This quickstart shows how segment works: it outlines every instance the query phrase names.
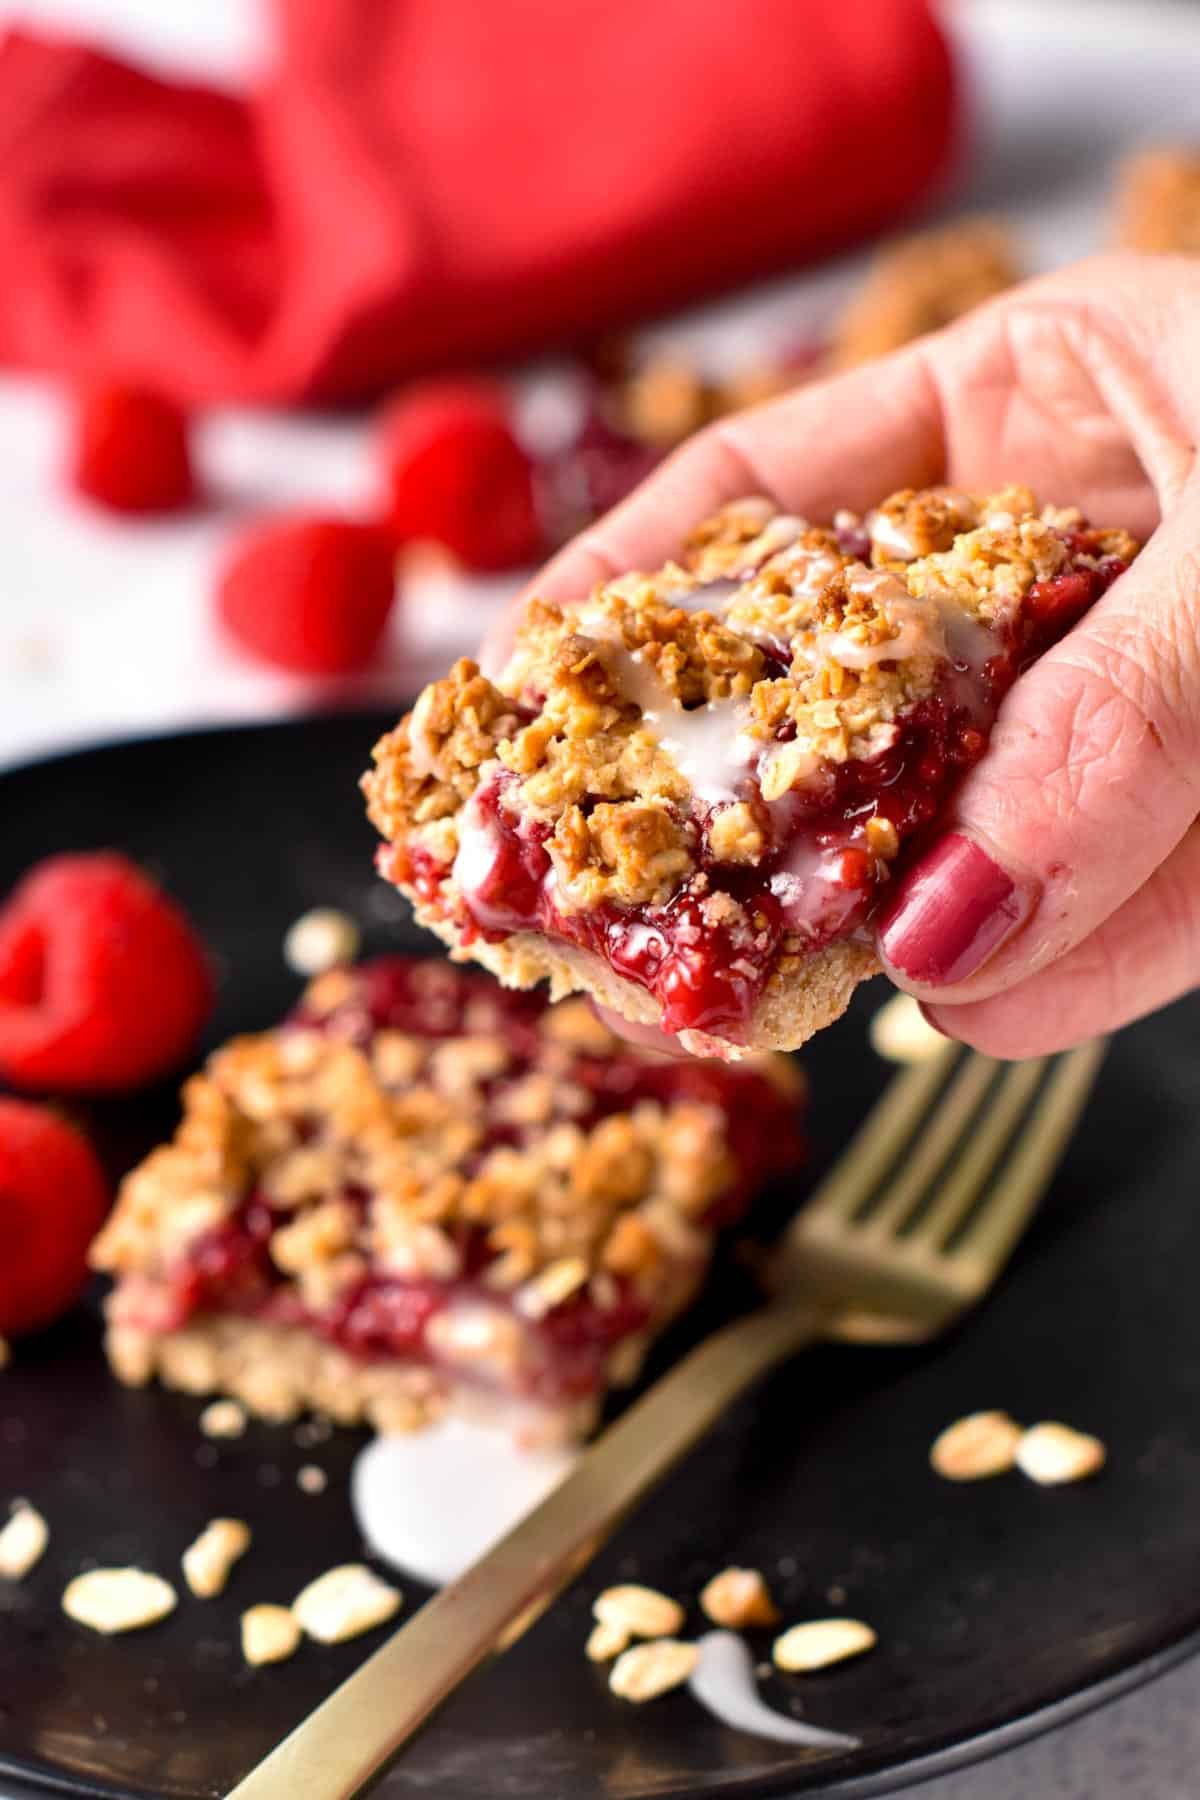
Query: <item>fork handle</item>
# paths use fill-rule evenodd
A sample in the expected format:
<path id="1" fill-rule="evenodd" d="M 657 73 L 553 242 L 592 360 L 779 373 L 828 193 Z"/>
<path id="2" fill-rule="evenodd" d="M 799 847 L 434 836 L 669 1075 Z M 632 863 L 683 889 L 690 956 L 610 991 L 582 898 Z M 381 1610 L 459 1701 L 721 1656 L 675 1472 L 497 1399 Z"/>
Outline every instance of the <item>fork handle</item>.
<path id="1" fill-rule="evenodd" d="M 231 1800 L 353 1800 L 451 1692 L 493 1651 L 512 1644 L 586 1565 L 625 1515 L 703 1435 L 734 1399 L 790 1354 L 821 1336 L 828 1315 L 791 1294 L 730 1325 L 700 1344 L 626 1411 L 585 1453 L 561 1485 L 464 1574 L 437 1593 L 226 1797 Z"/>

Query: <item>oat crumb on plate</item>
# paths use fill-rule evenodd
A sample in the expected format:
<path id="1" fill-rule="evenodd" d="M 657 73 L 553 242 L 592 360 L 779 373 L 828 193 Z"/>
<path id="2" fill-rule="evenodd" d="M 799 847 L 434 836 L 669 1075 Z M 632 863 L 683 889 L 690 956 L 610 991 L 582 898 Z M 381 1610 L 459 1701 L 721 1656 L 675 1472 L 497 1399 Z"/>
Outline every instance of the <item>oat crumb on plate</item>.
<path id="1" fill-rule="evenodd" d="M 199 1422 L 201 1431 L 208 1437 L 218 1439 L 234 1439 L 244 1434 L 247 1423 L 247 1414 L 244 1408 L 238 1401 L 230 1399 L 217 1399 L 206 1406 L 200 1415 Z"/>
<path id="2" fill-rule="evenodd" d="M 930 1463 L 934 1470 L 947 1480 L 963 1482 L 985 1478 L 1011 1470 L 1015 1466 L 1022 1429 L 1005 1411 L 979 1411 L 956 1420 L 939 1434 L 930 1450 Z"/>
<path id="3" fill-rule="evenodd" d="M 631 1641 L 631 1633 L 616 1625 L 598 1621 L 592 1628 L 586 1643 L 586 1654 L 589 1660 L 595 1662 L 606 1662 L 612 1660 L 627 1648 Z"/>
<path id="4" fill-rule="evenodd" d="M 291 1657 L 299 1646 L 303 1634 L 299 1623 L 290 1609 L 276 1604 L 262 1603 L 250 1608 L 242 1614 L 240 1623 L 242 1652 L 245 1661 L 253 1667 L 282 1661 Z"/>
<path id="5" fill-rule="evenodd" d="M 26 1502 L 18 1502 L 14 1507 L 7 1522 L 0 1531 L 0 1579 L 21 1580 L 31 1571 L 43 1555 L 49 1541 L 49 1528 L 42 1514 Z"/>
<path id="6" fill-rule="evenodd" d="M 780 1614 L 772 1599 L 765 1579 L 759 1569 L 730 1567 L 714 1575 L 700 1593 L 700 1604 L 707 1616 L 717 1625 L 736 1630 L 751 1626 L 768 1626 L 778 1622 Z"/>
<path id="7" fill-rule="evenodd" d="M 927 1022 L 917 1001 L 906 993 L 897 993 L 874 1014 L 869 1025 L 870 1042 L 876 1053 L 887 1060 L 900 1064 L 910 1064 L 929 1061 L 946 1049 L 949 1040 Z"/>
<path id="8" fill-rule="evenodd" d="M 695 1669 L 699 1658 L 698 1645 L 664 1637 L 637 1644 L 625 1650 L 614 1664 L 609 1681 L 610 1690 L 619 1697 L 638 1703 L 658 1697 L 687 1681 Z"/>
<path id="9" fill-rule="evenodd" d="M 593 1604 L 593 1615 L 599 1623 L 627 1633 L 630 1637 L 651 1638 L 669 1637 L 681 1628 L 685 1616 L 683 1607 L 676 1601 L 661 1592 L 639 1584 L 629 1583 L 613 1586 L 598 1595 Z"/>
<path id="10" fill-rule="evenodd" d="M 244 1521 L 227 1518 L 212 1519 L 183 1555 L 181 1560 L 184 1575 L 191 1592 L 199 1598 L 211 1598 L 223 1593 L 233 1566 L 249 1549 L 251 1538 L 250 1528 Z"/>
<path id="11" fill-rule="evenodd" d="M 357 954 L 360 942 L 360 933 L 354 919 L 335 908 L 315 908 L 298 917 L 289 929 L 284 940 L 284 958 L 294 972 L 308 978 L 316 977 L 342 964 L 352 962 Z"/>
<path id="12" fill-rule="evenodd" d="M 62 1610 L 75 1621 L 105 1636 L 143 1628 L 163 1619 L 175 1609 L 178 1598 L 172 1585 L 156 1574 L 133 1567 L 91 1569 L 69 1583 L 62 1596 Z"/>
<path id="13" fill-rule="evenodd" d="M 859 1620 L 844 1618 L 835 1618 L 807 1622 L 793 1626 L 775 1640 L 772 1655 L 777 1667 L 788 1672 L 813 1672 L 870 1650 L 877 1641 L 877 1634 L 870 1626 Z"/>
<path id="14" fill-rule="evenodd" d="M 1045 1421 L 1033 1425 L 1021 1434 L 1015 1450 L 1015 1462 L 1023 1473 L 1040 1485 L 1060 1485 L 1083 1479 L 1098 1472 L 1106 1461 L 1106 1448 L 1100 1439 L 1059 1422 Z"/>
<path id="15" fill-rule="evenodd" d="M 292 1612 L 305 1633 L 320 1642 L 330 1644 L 350 1639 L 387 1621 L 395 1615 L 403 1602 L 400 1592 L 382 1580 L 363 1564 L 347 1564 L 332 1568 L 306 1586 L 293 1602 Z"/>

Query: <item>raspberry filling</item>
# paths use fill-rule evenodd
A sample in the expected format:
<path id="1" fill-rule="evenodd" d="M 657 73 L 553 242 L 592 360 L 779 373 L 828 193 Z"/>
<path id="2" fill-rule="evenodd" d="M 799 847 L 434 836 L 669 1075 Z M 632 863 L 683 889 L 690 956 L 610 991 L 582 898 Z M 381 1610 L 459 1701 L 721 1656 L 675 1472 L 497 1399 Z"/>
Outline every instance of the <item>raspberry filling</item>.
<path id="1" fill-rule="evenodd" d="M 780 800 L 764 802 L 758 780 L 770 743 L 739 774 L 736 797 L 748 800 L 765 826 L 766 850 L 751 868 L 720 861 L 709 851 L 711 824 L 721 805 L 697 790 L 691 815 L 697 838 L 696 873 L 666 904 L 604 905 L 581 910 L 564 903 L 547 845 L 550 827 L 508 804 L 514 778 L 502 770 L 479 787 L 460 817 L 458 854 L 452 870 L 415 845 L 381 851 L 381 873 L 406 882 L 434 909 L 456 908 L 462 939 L 498 941 L 518 932 L 537 932 L 592 954 L 654 997 L 667 1032 L 696 1031 L 741 1043 L 779 955 L 806 956 L 866 931 L 898 850 L 934 822 L 961 776 L 983 755 L 999 703 L 1020 671 L 1069 628 L 1127 565 L 1115 557 L 1097 558 L 1093 533 L 1062 533 L 1073 558 L 1090 558 L 1032 586 L 1015 621 L 1002 632 L 966 619 L 950 622 L 948 654 L 932 691 L 896 720 L 890 744 L 871 758 L 822 764 Z M 453 873 L 451 896 L 442 884 Z"/>
<path id="2" fill-rule="evenodd" d="M 171 1271 L 166 1293 L 156 1296 L 155 1328 L 174 1331 L 197 1313 L 221 1311 L 309 1329 L 358 1358 L 411 1360 L 432 1365 L 449 1362 L 447 1333 L 503 1329 L 519 1331 L 520 1355 L 502 1378 L 529 1399 L 546 1402 L 584 1398 L 605 1386 L 605 1362 L 616 1344 L 652 1323 L 652 1307 L 627 1278 L 614 1276 L 602 1307 L 582 1288 L 535 1319 L 520 1312 L 510 1293 L 486 1285 L 485 1274 L 494 1257 L 484 1227 L 463 1226 L 456 1236 L 462 1273 L 451 1281 L 370 1271 L 323 1309 L 306 1306 L 269 1254 L 272 1233 L 291 1216 L 254 1188 L 231 1217 L 197 1237 Z M 504 1103 L 506 1091 L 526 1077 L 544 1043 L 537 1027 L 546 1007 L 541 995 L 500 990 L 485 977 L 430 966 L 388 956 L 363 966 L 345 1005 L 318 1015 L 301 1004 L 291 1023 L 333 1033 L 366 1049 L 377 1032 L 394 1031 L 436 1040 L 499 1032 L 511 1051 L 508 1066 L 487 1087 L 488 1125 L 472 1157 L 477 1168 L 496 1147 L 521 1142 L 525 1128 L 512 1122 Z M 720 1108 L 736 1176 L 702 1223 L 713 1229 L 741 1216 L 761 1182 L 799 1159 L 803 1144 L 793 1104 L 755 1069 L 573 1051 L 555 1076 L 587 1096 L 573 1118 L 584 1129 L 645 1099 L 665 1106 L 685 1100 Z M 496 1382 L 501 1375 L 481 1358 L 477 1367 L 453 1366 L 462 1378 Z M 355 1188 L 340 1195 L 365 1212 L 372 1196 Z M 681 1257 L 681 1273 L 695 1268 Z M 318 1138 L 319 1119 L 308 1128 Z"/>

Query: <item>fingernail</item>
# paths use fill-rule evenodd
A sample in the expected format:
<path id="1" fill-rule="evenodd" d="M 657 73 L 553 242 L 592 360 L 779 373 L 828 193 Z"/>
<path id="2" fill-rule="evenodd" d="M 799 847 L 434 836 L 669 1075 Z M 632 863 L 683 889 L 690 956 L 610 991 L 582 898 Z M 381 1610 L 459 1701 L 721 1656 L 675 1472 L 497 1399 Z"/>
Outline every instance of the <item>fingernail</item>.
<path id="1" fill-rule="evenodd" d="M 974 974 L 1031 913 L 1039 892 L 1037 883 L 1017 882 L 973 840 L 958 832 L 941 840 L 911 870 L 879 929 L 879 945 L 886 960 L 909 979 L 924 985 L 941 986 L 959 983 Z"/>

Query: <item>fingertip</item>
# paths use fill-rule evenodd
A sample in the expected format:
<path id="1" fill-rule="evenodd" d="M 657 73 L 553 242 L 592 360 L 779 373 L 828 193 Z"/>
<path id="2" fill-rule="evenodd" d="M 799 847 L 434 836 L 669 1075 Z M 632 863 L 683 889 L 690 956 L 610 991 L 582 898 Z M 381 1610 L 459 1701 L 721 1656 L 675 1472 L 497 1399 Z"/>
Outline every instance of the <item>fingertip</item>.
<path id="1" fill-rule="evenodd" d="M 878 952 L 897 985 L 908 991 L 951 988 L 970 980 L 1028 920 L 1040 899 L 1041 884 L 1031 877 L 1011 872 L 976 838 L 956 830 L 939 839 L 908 872 L 877 928 Z"/>

